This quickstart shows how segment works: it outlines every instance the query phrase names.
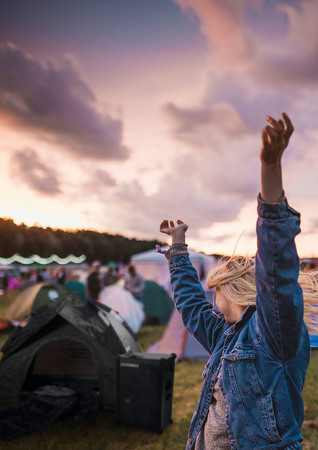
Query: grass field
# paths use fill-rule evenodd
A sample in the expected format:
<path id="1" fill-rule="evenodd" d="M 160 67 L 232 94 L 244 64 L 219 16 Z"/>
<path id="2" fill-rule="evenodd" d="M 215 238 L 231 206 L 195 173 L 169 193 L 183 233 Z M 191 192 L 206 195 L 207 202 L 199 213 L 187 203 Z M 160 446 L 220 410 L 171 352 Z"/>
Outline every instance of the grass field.
<path id="1" fill-rule="evenodd" d="M 33 434 L 19 438 L 6 444 L 0 442 L 0 449 L 17 450 L 101 450 L 105 449 L 118 450 L 135 450 L 142 449 L 157 450 L 184 449 L 186 444 L 188 428 L 199 394 L 202 380 L 201 375 L 205 364 L 200 362 L 183 361 L 176 363 L 174 385 L 172 424 L 167 427 L 161 435 L 152 432 L 130 427 L 116 426 L 115 412 L 102 411 L 76 424 L 55 424 Z M 306 450 L 318 450 L 318 350 L 313 350 L 303 394 L 305 409 L 305 419 L 303 427 L 304 441 L 303 445 Z M 140 347 L 145 349 L 152 343 L 158 340 L 164 331 L 164 326 L 143 326 L 138 334 Z M 0 333 L 0 349 L 12 332 L 8 331 Z M 4 300 L 0 299 L 0 311 L 6 307 L 10 300 Z"/>

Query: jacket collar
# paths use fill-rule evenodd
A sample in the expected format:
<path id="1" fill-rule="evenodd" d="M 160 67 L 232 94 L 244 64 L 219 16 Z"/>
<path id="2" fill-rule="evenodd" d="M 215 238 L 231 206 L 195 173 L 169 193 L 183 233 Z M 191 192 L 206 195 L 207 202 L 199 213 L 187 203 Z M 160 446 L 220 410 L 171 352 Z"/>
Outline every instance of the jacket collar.
<path id="1" fill-rule="evenodd" d="M 226 335 L 235 333 L 235 332 L 247 322 L 254 313 L 256 310 L 256 306 L 247 306 L 242 315 L 238 320 L 237 322 L 236 322 L 228 328 L 225 332 Z"/>

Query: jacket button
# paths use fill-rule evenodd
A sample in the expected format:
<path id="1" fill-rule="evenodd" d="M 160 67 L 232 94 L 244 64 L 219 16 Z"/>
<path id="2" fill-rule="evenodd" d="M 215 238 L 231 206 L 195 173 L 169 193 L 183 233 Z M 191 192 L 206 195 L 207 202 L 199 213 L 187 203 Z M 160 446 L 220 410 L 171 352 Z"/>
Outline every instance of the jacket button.
<path id="1" fill-rule="evenodd" d="M 209 387 L 208 386 L 206 390 L 209 394 L 211 392 L 211 388 Z"/>
<path id="2" fill-rule="evenodd" d="M 235 348 L 232 352 L 232 354 L 234 357 L 237 353 L 237 351 Z"/>
<path id="3" fill-rule="evenodd" d="M 202 419 L 203 417 L 203 415 L 201 414 L 199 414 L 199 418 Z"/>

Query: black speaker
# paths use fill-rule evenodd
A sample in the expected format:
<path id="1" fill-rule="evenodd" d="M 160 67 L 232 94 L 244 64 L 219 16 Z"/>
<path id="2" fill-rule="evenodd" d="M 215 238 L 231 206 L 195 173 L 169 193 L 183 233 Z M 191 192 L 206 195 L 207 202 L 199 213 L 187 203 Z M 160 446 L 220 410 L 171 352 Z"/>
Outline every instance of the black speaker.
<path id="1" fill-rule="evenodd" d="M 133 426 L 148 429 L 161 433 L 172 421 L 172 406 L 174 374 L 175 360 L 176 354 L 129 353 L 118 355 L 117 376 L 117 407 L 116 412 L 117 420 L 117 424 Z"/>

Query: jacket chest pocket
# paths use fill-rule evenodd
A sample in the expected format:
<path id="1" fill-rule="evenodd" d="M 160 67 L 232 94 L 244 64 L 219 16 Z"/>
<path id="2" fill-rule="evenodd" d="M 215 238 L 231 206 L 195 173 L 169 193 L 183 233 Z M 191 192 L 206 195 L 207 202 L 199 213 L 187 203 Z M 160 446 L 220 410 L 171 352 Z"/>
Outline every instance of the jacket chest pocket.
<path id="1" fill-rule="evenodd" d="M 262 381 L 255 367 L 255 352 L 252 350 L 234 348 L 231 353 L 223 356 L 224 362 L 224 378 L 230 381 L 233 394 L 237 397 L 250 395 L 252 391 L 257 395 L 261 394 Z"/>

